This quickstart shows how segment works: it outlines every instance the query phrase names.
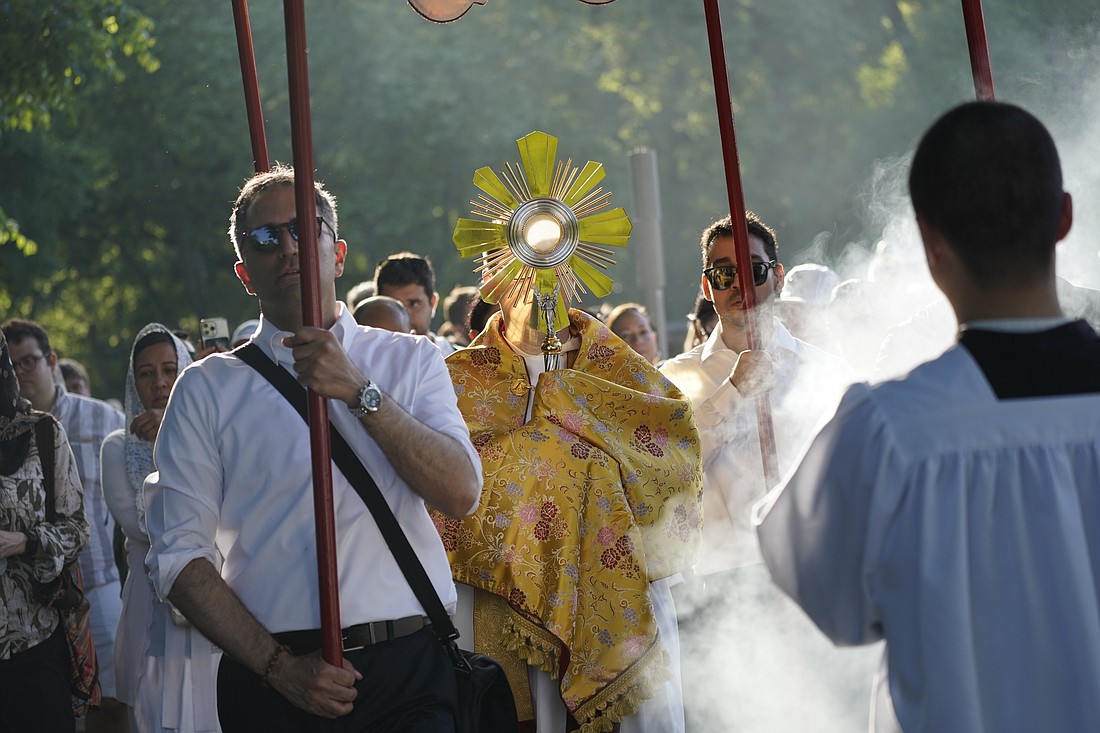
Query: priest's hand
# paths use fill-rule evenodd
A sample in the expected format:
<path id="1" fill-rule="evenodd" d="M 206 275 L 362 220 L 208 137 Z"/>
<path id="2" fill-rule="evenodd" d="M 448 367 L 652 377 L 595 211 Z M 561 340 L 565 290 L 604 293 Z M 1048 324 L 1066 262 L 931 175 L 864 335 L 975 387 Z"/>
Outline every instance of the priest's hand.
<path id="1" fill-rule="evenodd" d="M 755 396 L 765 393 L 773 387 L 775 382 L 774 365 L 771 355 L 761 350 L 746 350 L 741 352 L 729 378 L 729 380 L 741 395 L 747 397 Z"/>
<path id="2" fill-rule="evenodd" d="M 346 658 L 342 660 L 342 667 L 327 664 L 318 651 L 308 655 L 300 656 L 283 654 L 268 677 L 269 684 L 296 706 L 312 714 L 330 719 L 348 715 L 351 711 L 358 692 L 353 685 L 363 677 Z"/>

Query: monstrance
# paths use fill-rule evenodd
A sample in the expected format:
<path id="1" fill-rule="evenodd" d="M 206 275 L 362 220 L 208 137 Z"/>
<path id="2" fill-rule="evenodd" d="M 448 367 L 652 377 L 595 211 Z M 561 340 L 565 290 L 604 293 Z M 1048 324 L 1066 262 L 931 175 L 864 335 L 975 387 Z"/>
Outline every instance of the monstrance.
<path id="1" fill-rule="evenodd" d="M 611 292 L 613 281 L 604 271 L 615 262 L 609 247 L 626 247 L 632 226 L 623 207 L 609 209 L 612 194 L 598 185 L 606 175 L 603 164 L 589 160 L 582 168 L 556 159 L 557 138 L 537 130 L 517 140 L 521 164 L 506 163 L 499 175 L 487 166 L 476 170 L 472 183 L 483 192 L 470 202 L 473 215 L 481 219 L 459 219 L 452 238 L 463 258 L 478 256 L 479 266 L 474 270 L 482 275 L 481 295 L 486 302 L 532 305 L 530 328 L 546 331 L 542 349 L 548 370 L 558 368 L 562 345 L 555 334 L 569 322 L 565 300 L 576 302 L 584 291 L 602 298 Z"/>

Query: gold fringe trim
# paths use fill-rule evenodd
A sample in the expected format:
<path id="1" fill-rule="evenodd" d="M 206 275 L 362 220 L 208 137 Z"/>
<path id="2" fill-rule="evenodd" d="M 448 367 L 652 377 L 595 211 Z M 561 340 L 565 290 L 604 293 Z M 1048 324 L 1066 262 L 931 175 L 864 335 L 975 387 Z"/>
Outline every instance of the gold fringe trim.
<path id="1" fill-rule="evenodd" d="M 580 726 L 580 733 L 611 733 L 615 724 L 638 712 L 645 700 L 654 697 L 658 687 L 672 678 L 669 656 L 656 636 L 653 644 L 631 667 L 571 713 Z M 563 646 L 559 640 L 543 628 L 512 611 L 506 618 L 502 629 L 505 647 L 527 663 L 540 669 L 557 679 Z"/>
<path id="2" fill-rule="evenodd" d="M 513 612 L 508 615 L 502 630 L 505 637 L 505 646 L 529 665 L 547 673 L 554 679 L 558 679 L 563 647 L 561 641 L 540 626 Z"/>
<path id="3" fill-rule="evenodd" d="M 638 712 L 645 700 L 654 697 L 659 686 L 671 679 L 671 658 L 662 645 L 658 633 L 652 644 L 631 667 L 580 705 L 571 713 L 580 726 L 579 733 L 612 733 L 613 725 Z M 544 628 L 518 613 L 505 602 L 507 609 L 501 630 L 503 647 L 526 663 L 547 673 L 554 679 L 559 679 L 559 668 L 564 646 L 560 640 Z M 459 582 L 469 582 L 459 577 Z"/>
<path id="4" fill-rule="evenodd" d="M 653 698 L 659 686 L 671 679 L 670 656 L 661 645 L 658 637 L 651 648 L 628 670 L 589 700 L 579 706 L 572 714 L 580 726 L 580 733 L 611 733 L 613 725 L 638 712 L 645 700 Z"/>

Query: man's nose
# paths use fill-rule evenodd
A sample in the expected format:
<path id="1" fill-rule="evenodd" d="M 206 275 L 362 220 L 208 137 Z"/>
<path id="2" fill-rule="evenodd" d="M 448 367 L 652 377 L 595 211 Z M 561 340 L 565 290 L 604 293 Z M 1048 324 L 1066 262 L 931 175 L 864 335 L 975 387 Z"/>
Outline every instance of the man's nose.
<path id="1" fill-rule="evenodd" d="M 289 257 L 297 254 L 298 250 L 298 240 L 290 234 L 289 227 L 283 227 L 280 231 L 280 254 Z"/>

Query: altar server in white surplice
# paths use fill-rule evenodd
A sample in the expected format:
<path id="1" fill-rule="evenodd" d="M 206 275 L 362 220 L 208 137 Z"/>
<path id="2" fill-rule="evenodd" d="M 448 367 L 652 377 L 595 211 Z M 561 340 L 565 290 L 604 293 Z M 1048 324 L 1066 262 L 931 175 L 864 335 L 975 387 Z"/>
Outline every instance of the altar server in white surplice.
<path id="1" fill-rule="evenodd" d="M 981 101 L 963 105 L 944 115 L 923 137 L 912 162 L 910 190 L 931 276 L 953 306 L 959 325 L 958 344 L 898 381 L 852 387 L 788 480 L 756 508 L 760 545 L 774 579 L 837 644 L 862 644 L 886 638 L 886 652 L 872 708 L 875 729 L 914 732 L 1094 731 L 1100 716 L 1100 352 L 1100 338 L 1086 323 L 1064 318 L 1056 296 L 1054 248 L 1072 225 L 1072 200 L 1063 190 L 1060 164 L 1052 138 L 1039 121 L 1015 106 Z"/>

